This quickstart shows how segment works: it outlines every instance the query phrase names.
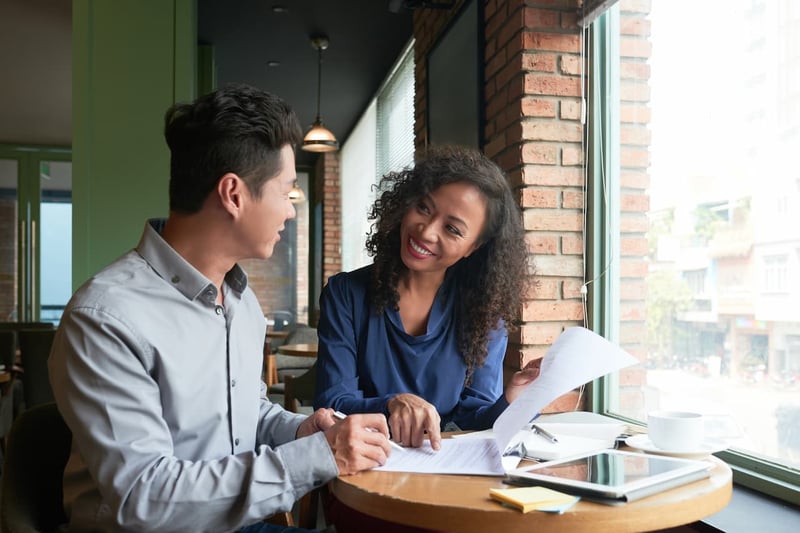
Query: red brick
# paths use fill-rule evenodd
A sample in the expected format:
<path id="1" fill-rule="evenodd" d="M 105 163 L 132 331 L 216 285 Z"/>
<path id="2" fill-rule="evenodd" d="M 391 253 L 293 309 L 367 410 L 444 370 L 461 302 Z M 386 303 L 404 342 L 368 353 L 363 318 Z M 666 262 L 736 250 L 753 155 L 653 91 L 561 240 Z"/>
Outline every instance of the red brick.
<path id="1" fill-rule="evenodd" d="M 530 207 L 549 208 L 558 208 L 558 194 L 557 190 L 548 188 L 535 188 L 529 187 L 522 189 L 521 206 L 526 208 Z"/>
<path id="2" fill-rule="evenodd" d="M 580 124 L 569 122 L 530 119 L 524 121 L 522 124 L 524 139 L 531 141 L 545 141 L 574 142 L 579 143 L 581 140 L 582 129 Z"/>
<path id="3" fill-rule="evenodd" d="M 527 143 L 522 146 L 521 154 L 523 163 L 541 164 L 548 165 L 555 165 L 558 161 L 558 148 L 556 145 L 541 143 Z"/>
<path id="4" fill-rule="evenodd" d="M 526 240 L 529 250 L 535 255 L 542 255 L 547 254 L 549 255 L 556 254 L 558 250 L 558 240 L 556 236 L 552 235 L 547 235 L 537 232 L 532 232 L 527 234 L 526 235 Z"/>
<path id="5" fill-rule="evenodd" d="M 579 77 L 572 77 L 553 75 L 546 75 L 535 73 L 524 73 L 524 90 L 526 94 L 560 96 L 581 96 L 581 82 Z M 509 78 L 513 76 L 509 73 Z"/>
<path id="6" fill-rule="evenodd" d="M 521 101 L 521 107 L 523 116 L 543 118 L 555 118 L 557 102 L 553 100 L 549 100 L 541 98 L 537 98 L 529 96 L 524 96 Z"/>
<path id="7" fill-rule="evenodd" d="M 555 54 L 549 53 L 544 53 L 524 52 L 521 57 L 521 69 L 529 71 L 555 73 L 556 71 L 556 58 Z"/>
<path id="8" fill-rule="evenodd" d="M 582 104 L 580 99 L 575 100 L 563 99 L 560 103 L 561 112 L 560 113 L 560 118 L 567 120 L 580 120 L 582 115 Z"/>
<path id="9" fill-rule="evenodd" d="M 583 278 L 583 260 L 582 256 L 557 255 L 539 255 L 534 258 L 535 267 L 537 276 L 553 276 L 561 278 L 565 277 L 570 277 Z"/>
<path id="10" fill-rule="evenodd" d="M 523 214 L 526 231 L 579 231 L 582 229 L 583 219 L 582 215 L 574 211 L 543 209 L 528 209 Z"/>
<path id="11" fill-rule="evenodd" d="M 574 55 L 561 55 L 561 66 L 560 73 L 567 75 L 579 76 L 582 72 L 582 65 L 581 61 L 580 56 Z"/>
<path id="12" fill-rule="evenodd" d="M 649 59 L 652 55 L 652 43 L 647 40 L 640 38 L 634 38 L 624 37 L 620 39 L 620 57 L 625 58 L 640 58 Z"/>
<path id="13" fill-rule="evenodd" d="M 526 324 L 521 329 L 521 336 L 522 344 L 533 345 L 552 345 L 555 340 L 560 336 L 563 331 L 563 327 L 557 323 L 539 323 L 535 324 Z"/>
<path id="14" fill-rule="evenodd" d="M 560 28 L 560 18 L 558 12 L 550 10 L 530 8 L 524 8 L 524 26 L 528 29 L 555 29 Z"/>
<path id="15" fill-rule="evenodd" d="M 576 34 L 552 33 L 547 33 L 531 31 L 526 31 L 522 33 L 523 41 L 523 46 L 525 49 L 554 51 L 580 53 L 580 35 Z"/>
<path id="16" fill-rule="evenodd" d="M 563 235 L 561 238 L 561 250 L 564 255 L 582 255 L 584 251 L 584 241 L 582 236 L 578 235 Z"/>
<path id="17" fill-rule="evenodd" d="M 562 285 L 562 292 L 564 299 L 582 299 L 581 288 L 584 285 L 583 280 L 573 279 L 565 279 Z"/>
<path id="18" fill-rule="evenodd" d="M 646 148 L 637 148 L 626 146 L 622 146 L 620 149 L 620 164 L 622 167 L 635 168 L 637 167 L 642 168 L 646 168 L 650 166 L 650 151 Z"/>
<path id="19" fill-rule="evenodd" d="M 529 165 L 522 169 L 523 180 L 526 185 L 566 186 L 582 186 L 584 181 L 583 173 L 581 169 L 573 167 L 566 168 L 533 166 Z"/>
<path id="20" fill-rule="evenodd" d="M 562 165 L 567 166 L 579 166 L 583 164 L 583 151 L 580 147 L 576 146 L 564 146 L 561 150 L 561 161 Z"/>

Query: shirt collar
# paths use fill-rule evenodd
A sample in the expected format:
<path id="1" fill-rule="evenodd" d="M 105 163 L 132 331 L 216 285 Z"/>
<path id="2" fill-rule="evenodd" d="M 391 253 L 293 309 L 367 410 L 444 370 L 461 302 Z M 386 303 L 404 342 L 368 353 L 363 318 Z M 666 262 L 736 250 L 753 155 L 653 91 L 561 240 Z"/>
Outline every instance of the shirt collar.
<path id="1" fill-rule="evenodd" d="M 136 250 L 155 271 L 161 278 L 167 281 L 189 300 L 200 299 L 209 304 L 214 306 L 217 295 L 217 287 L 179 254 L 160 236 L 165 224 L 165 219 L 149 219 L 145 225 L 144 231 Z M 233 268 L 226 273 L 225 280 L 229 287 L 238 293 L 242 293 L 247 288 L 247 275 L 238 264 L 234 264 Z"/>

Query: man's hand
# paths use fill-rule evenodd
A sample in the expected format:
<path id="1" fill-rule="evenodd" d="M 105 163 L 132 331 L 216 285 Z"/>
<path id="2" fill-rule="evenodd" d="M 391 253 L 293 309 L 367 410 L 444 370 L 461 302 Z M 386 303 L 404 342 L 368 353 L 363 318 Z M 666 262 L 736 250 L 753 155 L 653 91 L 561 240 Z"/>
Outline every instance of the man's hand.
<path id="1" fill-rule="evenodd" d="M 508 383 L 505 389 L 505 399 L 511 404 L 527 386 L 539 376 L 541 359 L 535 359 L 527 363 L 521 370 L 514 373 Z"/>
<path id="2" fill-rule="evenodd" d="M 296 438 L 299 438 L 307 436 L 319 431 L 324 431 L 335 424 L 336 420 L 333 414 L 335 410 L 324 408 L 322 408 L 317 410 L 306 419 L 298 428 L 296 432 Z"/>
<path id="3" fill-rule="evenodd" d="M 435 407 L 420 397 L 409 393 L 402 393 L 389 400 L 387 407 L 390 414 L 389 419 L 393 439 L 404 446 L 419 447 L 423 444 L 425 431 L 427 431 L 431 446 L 435 450 L 439 450 L 441 446 L 440 417 Z"/>
<path id="4" fill-rule="evenodd" d="M 323 432 L 333 453 L 340 475 L 349 475 L 385 464 L 390 453 L 389 434 L 384 414 L 352 414 L 343 420 L 337 421 Z"/>

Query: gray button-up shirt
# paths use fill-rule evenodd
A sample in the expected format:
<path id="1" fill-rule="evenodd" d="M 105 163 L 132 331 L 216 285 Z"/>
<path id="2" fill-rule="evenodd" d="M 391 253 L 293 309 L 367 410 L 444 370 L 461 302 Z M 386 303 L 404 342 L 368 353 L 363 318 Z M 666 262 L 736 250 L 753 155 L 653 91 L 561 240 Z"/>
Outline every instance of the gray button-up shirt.
<path id="1" fill-rule="evenodd" d="M 170 247 L 158 234 L 164 221 L 149 221 L 138 246 L 88 281 L 74 294 L 63 315 L 49 361 L 50 378 L 58 406 L 73 434 L 73 445 L 64 480 L 64 496 L 71 527 L 77 530 L 158 531 L 229 531 L 289 508 L 300 495 L 338 475 L 334 459 L 322 433 L 294 441 L 297 428 L 305 417 L 290 413 L 268 401 L 261 373 L 266 321 L 244 273 L 237 265 L 225 276 L 224 308 L 215 304 L 217 288 Z"/>

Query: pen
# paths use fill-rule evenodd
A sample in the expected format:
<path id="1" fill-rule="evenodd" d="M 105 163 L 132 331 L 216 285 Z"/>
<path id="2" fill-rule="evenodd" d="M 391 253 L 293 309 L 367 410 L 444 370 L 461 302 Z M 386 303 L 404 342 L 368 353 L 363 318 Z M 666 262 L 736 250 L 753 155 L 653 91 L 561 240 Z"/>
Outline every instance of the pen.
<path id="1" fill-rule="evenodd" d="M 396 442 L 389 439 L 390 445 L 395 449 L 399 451 L 405 451 L 405 448 Z M 333 413 L 334 417 L 343 420 L 348 416 L 338 410 Z M 373 428 L 365 428 L 371 432 L 378 432 Z"/>
<path id="2" fill-rule="evenodd" d="M 537 434 L 544 438 L 552 443 L 557 443 L 558 441 L 556 437 L 552 434 L 535 424 L 531 426 L 532 431 Z"/>

